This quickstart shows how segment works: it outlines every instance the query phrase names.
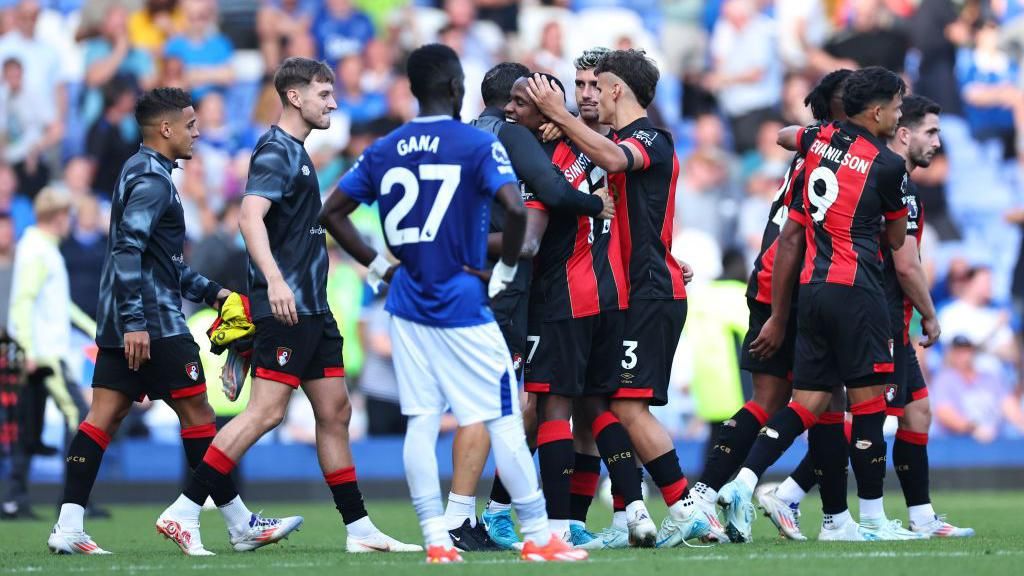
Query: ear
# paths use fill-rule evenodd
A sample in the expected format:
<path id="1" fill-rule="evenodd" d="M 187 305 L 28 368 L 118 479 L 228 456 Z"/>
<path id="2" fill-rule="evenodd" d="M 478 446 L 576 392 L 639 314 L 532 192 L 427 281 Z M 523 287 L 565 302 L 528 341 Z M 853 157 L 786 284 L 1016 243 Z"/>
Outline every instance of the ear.
<path id="1" fill-rule="evenodd" d="M 290 104 L 297 108 L 301 108 L 301 95 L 298 90 L 294 88 L 289 88 L 286 93 L 286 97 Z"/>
<path id="2" fill-rule="evenodd" d="M 167 139 L 171 138 L 173 131 L 169 121 L 165 119 L 160 121 L 160 132 L 163 137 Z"/>
<path id="3" fill-rule="evenodd" d="M 453 98 L 457 97 L 459 90 L 459 85 L 458 79 L 453 77 L 454 78 L 449 79 L 448 85 L 449 91 L 449 95 Z"/>

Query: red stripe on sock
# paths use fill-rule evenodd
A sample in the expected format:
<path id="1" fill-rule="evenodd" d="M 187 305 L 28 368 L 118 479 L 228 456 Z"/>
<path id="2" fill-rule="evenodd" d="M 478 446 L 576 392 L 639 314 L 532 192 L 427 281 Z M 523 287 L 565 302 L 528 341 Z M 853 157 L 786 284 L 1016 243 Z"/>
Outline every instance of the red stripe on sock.
<path id="1" fill-rule="evenodd" d="M 928 442 L 928 433 L 923 433 L 915 432 L 903 429 L 898 429 L 896 433 L 896 439 L 901 440 L 908 443 L 922 446 L 926 446 Z"/>
<path id="2" fill-rule="evenodd" d="M 356 473 L 354 465 L 349 467 L 339 469 L 324 476 L 326 483 L 330 486 L 335 486 L 347 483 L 353 483 L 357 481 Z"/>
<path id="3" fill-rule="evenodd" d="M 617 494 L 612 495 L 613 509 L 615 511 L 624 510 L 625 508 L 624 496 Z"/>
<path id="4" fill-rule="evenodd" d="M 821 425 L 832 424 L 843 424 L 845 421 L 845 414 L 842 412 L 824 412 L 818 418 L 816 423 Z"/>
<path id="5" fill-rule="evenodd" d="M 922 389 L 912 391 L 911 395 L 912 401 L 920 400 L 929 396 L 928 389 L 926 388 L 920 388 Z"/>
<path id="6" fill-rule="evenodd" d="M 196 385 L 177 389 L 173 389 L 169 392 L 172 399 L 178 399 L 200 395 L 206 392 L 206 383 L 205 382 Z"/>
<path id="7" fill-rule="evenodd" d="M 749 401 L 742 407 L 752 414 L 757 420 L 760 425 L 763 426 L 767 423 L 769 416 L 764 409 L 753 401 Z"/>
<path id="8" fill-rule="evenodd" d="M 593 498 L 596 494 L 600 477 L 598 473 L 590 472 L 584 472 L 576 471 L 571 475 L 570 482 L 570 493 Z"/>
<path id="9" fill-rule="evenodd" d="M 790 408 L 797 413 L 801 420 L 805 429 L 807 429 L 814 425 L 816 418 L 813 413 L 803 406 L 796 402 L 790 402 L 788 406 Z"/>
<path id="10" fill-rule="evenodd" d="M 850 407 L 850 411 L 854 416 L 863 415 L 867 415 L 885 411 L 886 407 L 886 404 L 884 395 L 880 395 L 869 400 L 854 404 Z"/>
<path id="11" fill-rule="evenodd" d="M 610 411 L 605 411 L 595 418 L 592 424 L 592 434 L 595 439 L 608 425 L 619 423 L 618 418 Z"/>
<path id="12" fill-rule="evenodd" d="M 296 376 L 281 372 L 259 367 L 257 367 L 255 371 L 255 376 L 258 378 L 269 380 L 284 384 L 294 388 L 298 388 L 300 384 L 300 379 Z"/>
<path id="13" fill-rule="evenodd" d="M 101 447 L 101 449 L 106 450 L 111 440 L 110 436 L 104 431 L 84 420 L 79 427 L 79 431 L 88 436 Z"/>
<path id="14" fill-rule="evenodd" d="M 180 433 L 183 439 L 194 439 L 215 437 L 217 430 L 215 423 L 210 423 L 204 425 L 182 428 Z"/>
<path id="15" fill-rule="evenodd" d="M 344 367 L 330 367 L 324 369 L 324 378 L 345 377 L 345 371 Z"/>
<path id="16" fill-rule="evenodd" d="M 563 440 L 572 440 L 573 438 L 569 421 L 567 420 L 552 420 L 540 424 L 538 428 L 537 437 L 537 447 L 550 443 Z"/>
<path id="17" fill-rule="evenodd" d="M 671 506 L 680 500 L 688 484 L 687 478 L 683 477 L 681 479 L 666 486 L 660 487 L 663 498 L 667 506 Z"/>
<path id="18" fill-rule="evenodd" d="M 214 445 L 210 445 L 203 458 L 203 462 L 207 464 L 220 473 L 224 475 L 229 475 L 236 465 L 234 461 Z"/>

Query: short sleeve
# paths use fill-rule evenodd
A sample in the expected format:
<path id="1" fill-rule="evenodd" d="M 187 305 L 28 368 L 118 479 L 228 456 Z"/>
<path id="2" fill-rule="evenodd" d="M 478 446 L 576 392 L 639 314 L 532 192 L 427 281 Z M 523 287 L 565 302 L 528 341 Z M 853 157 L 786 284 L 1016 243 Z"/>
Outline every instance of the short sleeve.
<path id="1" fill-rule="evenodd" d="M 883 164 L 878 164 L 877 181 L 878 191 L 881 197 L 882 211 L 886 221 L 896 220 L 908 216 L 908 209 L 903 200 L 909 184 L 905 165 L 901 162 L 887 162 Z"/>
<path id="2" fill-rule="evenodd" d="M 350 169 L 342 178 L 338 186 L 339 190 L 349 197 L 363 204 L 369 205 L 374 203 L 377 198 L 377 191 L 372 181 L 369 154 L 373 147 L 364 151 Z"/>
<path id="3" fill-rule="evenodd" d="M 807 153 L 820 131 L 820 126 L 801 127 L 797 132 L 796 140 L 798 153 L 802 156 L 806 156 Z"/>
<path id="4" fill-rule="evenodd" d="M 490 136 L 490 145 L 481 145 L 476 164 L 476 181 L 480 190 L 492 198 L 501 187 L 507 184 L 518 184 L 517 178 L 505 147 L 495 138 Z"/>
<path id="5" fill-rule="evenodd" d="M 788 206 L 788 219 L 793 221 L 802 226 L 807 227 L 807 215 L 804 206 L 804 199 L 805 175 L 803 158 L 797 158 L 795 160 L 791 168 L 792 172 L 791 193 Z"/>
<path id="6" fill-rule="evenodd" d="M 654 166 L 667 162 L 671 162 L 674 151 L 674 147 L 668 137 L 659 131 L 651 128 L 638 128 L 624 139 L 619 141 L 619 146 L 631 157 L 631 151 L 625 145 L 629 143 L 636 147 L 640 152 L 641 156 L 639 165 L 634 162 L 631 170 L 646 170 Z"/>
<path id="7" fill-rule="evenodd" d="M 251 159 L 249 173 L 244 195 L 253 195 L 265 198 L 275 203 L 281 202 L 286 192 L 289 175 L 292 171 L 289 167 L 286 152 L 283 147 L 272 142 L 268 142 L 255 150 Z"/>

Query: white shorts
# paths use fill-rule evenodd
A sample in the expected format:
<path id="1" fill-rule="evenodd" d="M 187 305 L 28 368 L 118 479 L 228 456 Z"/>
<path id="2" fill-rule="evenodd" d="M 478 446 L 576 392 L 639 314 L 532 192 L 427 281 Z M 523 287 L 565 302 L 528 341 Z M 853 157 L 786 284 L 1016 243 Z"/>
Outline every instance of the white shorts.
<path id="1" fill-rule="evenodd" d="M 401 410 L 407 416 L 444 413 L 449 406 L 461 427 L 520 412 L 516 378 L 509 352 L 499 328 L 495 322 L 470 327 L 452 328 L 432 327 L 392 316 L 390 327 L 393 357 L 398 382 Z"/>

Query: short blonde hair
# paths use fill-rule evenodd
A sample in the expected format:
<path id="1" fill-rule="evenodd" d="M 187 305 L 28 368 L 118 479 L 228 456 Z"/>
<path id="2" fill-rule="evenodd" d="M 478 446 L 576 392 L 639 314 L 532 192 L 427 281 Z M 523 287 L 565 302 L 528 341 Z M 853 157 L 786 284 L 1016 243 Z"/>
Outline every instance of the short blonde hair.
<path id="1" fill-rule="evenodd" d="M 44 187 L 37 195 L 34 200 L 33 207 L 35 215 L 37 220 L 48 220 L 59 213 L 70 211 L 71 205 L 71 199 L 69 194 L 49 187 Z"/>

